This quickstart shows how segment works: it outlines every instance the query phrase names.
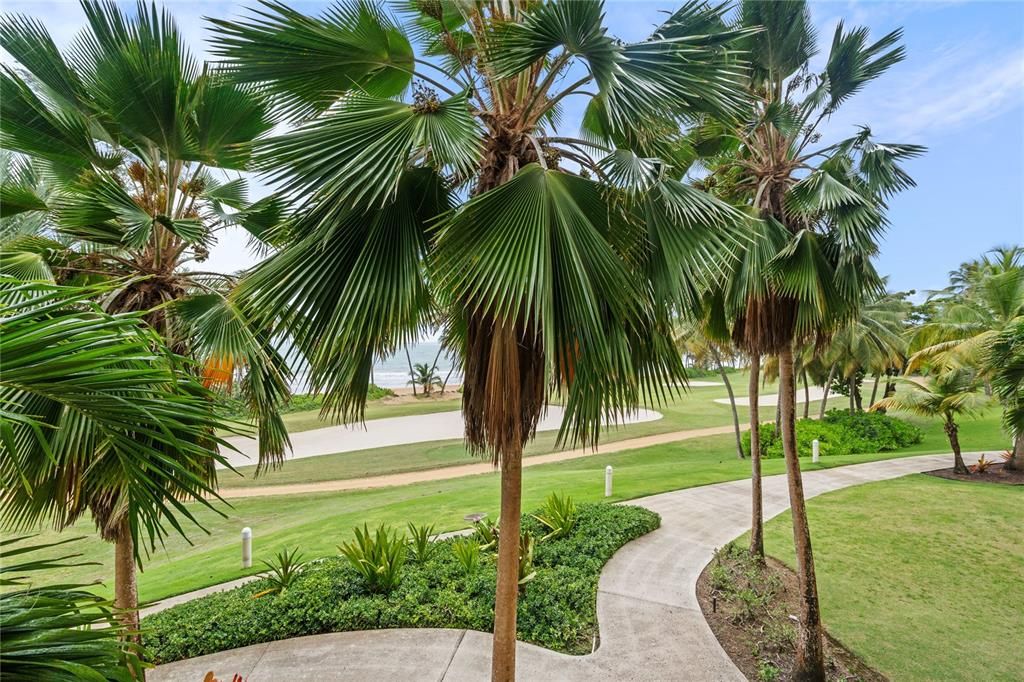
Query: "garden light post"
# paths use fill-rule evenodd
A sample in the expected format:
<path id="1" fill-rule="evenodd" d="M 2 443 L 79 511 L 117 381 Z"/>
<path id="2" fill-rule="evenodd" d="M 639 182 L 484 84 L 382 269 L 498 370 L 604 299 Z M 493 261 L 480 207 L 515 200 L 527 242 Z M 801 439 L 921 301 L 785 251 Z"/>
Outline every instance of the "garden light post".
<path id="1" fill-rule="evenodd" d="M 250 568 L 252 565 L 252 530 L 248 527 L 243 528 L 241 533 L 242 539 L 242 568 Z"/>
<path id="2" fill-rule="evenodd" d="M 613 469 L 611 465 L 608 465 L 605 470 L 605 497 L 609 497 L 612 495 L 612 491 Z"/>
<path id="3" fill-rule="evenodd" d="M 820 442 L 815 438 L 812 442 L 812 463 L 819 463 L 820 455 Z"/>

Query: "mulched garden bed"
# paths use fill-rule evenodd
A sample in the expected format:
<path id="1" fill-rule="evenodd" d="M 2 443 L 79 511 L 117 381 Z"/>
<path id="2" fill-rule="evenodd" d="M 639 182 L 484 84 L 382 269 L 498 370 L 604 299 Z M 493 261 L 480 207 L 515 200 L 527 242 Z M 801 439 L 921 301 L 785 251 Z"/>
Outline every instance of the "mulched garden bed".
<path id="1" fill-rule="evenodd" d="M 780 682 L 792 679 L 796 625 L 789 615 L 798 613 L 798 586 L 796 574 L 779 562 L 769 557 L 766 566 L 754 561 L 745 548 L 730 544 L 716 552 L 716 558 L 704 569 L 697 583 L 697 595 L 705 617 L 723 648 L 749 681 Z M 825 642 L 827 674 L 830 681 L 886 682 L 888 678 L 868 666 L 834 639 L 826 634 Z"/>
<path id="2" fill-rule="evenodd" d="M 925 472 L 929 475 L 952 480 L 985 483 L 991 483 L 1011 485 L 1024 485 L 1024 471 L 1005 469 L 1002 463 L 995 463 L 988 466 L 984 472 L 972 471 L 970 475 L 956 474 L 952 468 L 941 469 Z M 967 467 L 972 468 L 973 465 L 969 463 Z"/>

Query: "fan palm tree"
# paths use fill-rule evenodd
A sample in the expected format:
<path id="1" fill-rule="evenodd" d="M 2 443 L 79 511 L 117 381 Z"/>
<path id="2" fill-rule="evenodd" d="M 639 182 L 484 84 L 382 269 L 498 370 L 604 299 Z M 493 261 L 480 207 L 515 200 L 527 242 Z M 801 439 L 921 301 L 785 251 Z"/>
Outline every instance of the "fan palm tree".
<path id="1" fill-rule="evenodd" d="M 403 4 L 406 29 L 371 2 L 344 2 L 313 18 L 275 2 L 264 2 L 241 20 L 215 21 L 214 49 L 237 82 L 257 85 L 295 129 L 256 147 L 256 163 L 291 196 L 303 196 L 284 227 L 292 243 L 245 281 L 237 297 L 292 336 L 312 367 L 312 378 L 330 413 L 349 420 L 362 417 L 371 362 L 401 347 L 435 319 L 464 370 L 463 401 L 467 445 L 501 468 L 501 537 L 495 615 L 492 678 L 500 681 L 514 678 L 522 452 L 553 392 L 565 402 L 560 442 L 594 444 L 604 421 L 616 421 L 646 398 L 656 401 L 685 375 L 671 338 L 672 309 L 693 303 L 695 289 L 727 255 L 735 212 L 682 182 L 687 152 L 680 124 L 704 112 L 727 117 L 742 107 L 745 71 L 731 44 L 744 32 L 725 30 L 721 8 L 687 3 L 646 41 L 627 45 L 608 36 L 600 1 L 478 2 L 419 0 Z M 577 138 L 557 132 L 561 106 L 569 97 L 589 101 L 587 131 Z"/>
<path id="2" fill-rule="evenodd" d="M 976 414 L 990 403 L 978 390 L 976 375 L 966 370 L 953 370 L 938 373 L 925 380 L 904 379 L 900 382 L 912 389 L 883 399 L 871 407 L 872 411 L 881 409 L 907 412 L 929 418 L 942 417 L 944 428 L 954 454 L 954 472 L 966 475 L 970 473 L 962 458 L 958 435 L 959 427 L 956 421 L 957 417 Z"/>
<path id="3" fill-rule="evenodd" d="M 753 64 L 747 90 L 753 105 L 744 118 L 724 131 L 719 124 L 705 126 L 706 137 L 722 150 L 711 162 L 713 173 L 703 184 L 742 198 L 761 222 L 738 275 L 730 280 L 726 300 L 735 317 L 733 332 L 735 345 L 751 356 L 778 355 L 780 375 L 781 429 L 787 468 L 801 596 L 800 624 L 794 677 L 801 680 L 823 680 L 825 675 L 821 624 L 812 550 L 795 439 L 795 384 L 794 347 L 812 344 L 822 347 L 831 333 L 853 318 L 866 292 L 881 291 L 881 280 L 870 263 L 885 225 L 885 201 L 894 193 L 914 184 L 899 163 L 924 152 L 920 146 L 876 142 L 866 126 L 852 137 L 832 143 L 822 143 L 822 125 L 854 95 L 905 57 L 897 30 L 871 43 L 866 27 L 848 30 L 842 22 L 837 26 L 820 71 L 813 71 L 810 62 L 818 47 L 806 2 L 763 2 L 748 0 L 740 4 L 740 26 L 764 28 L 743 40 Z"/>
<path id="4" fill-rule="evenodd" d="M 181 519 L 196 521 L 192 511 L 182 503 L 188 499 L 211 506 L 214 464 L 224 461 L 217 448 L 226 444 L 213 433 L 226 426 L 211 410 L 212 395 L 193 377 L 186 360 L 169 352 L 160 337 L 142 320 L 146 312 L 110 314 L 92 301 L 115 292 L 111 286 L 75 288 L 0 278 L 0 517 L 7 528 L 31 528 L 46 520 L 63 530 L 90 512 L 102 537 L 115 543 L 115 605 L 124 611 L 127 632 L 138 632 L 135 568 L 142 546 L 154 547 L 166 524 L 182 532 Z"/>
<path id="5" fill-rule="evenodd" d="M 169 13 L 141 2 L 130 17 L 113 3 L 82 0 L 87 26 L 71 49 L 61 53 L 41 22 L 21 14 L 0 17 L 0 42 L 18 63 L 0 72 L 0 145 L 18 154 L 3 177 L 0 272 L 20 279 L 78 285 L 99 282 L 116 282 L 116 288 L 104 291 L 102 303 L 107 312 L 137 312 L 174 352 L 188 356 L 202 367 L 208 387 L 226 383 L 237 369 L 246 373 L 241 389 L 256 420 L 260 449 L 260 468 L 280 463 L 288 446 L 287 434 L 277 408 L 288 395 L 288 372 L 264 328 L 254 326 L 228 298 L 235 278 L 197 269 L 220 232 L 233 225 L 249 230 L 254 239 L 267 238 L 281 205 L 276 199 L 247 204 L 244 180 L 227 176 L 225 169 L 245 169 L 251 156 L 246 144 L 273 126 L 266 100 L 252 89 L 230 81 L 215 69 L 199 65 L 186 49 Z M 134 563 L 125 559 L 138 549 L 130 519 L 117 496 L 88 500 L 104 538 L 115 542 L 123 608 L 136 608 L 128 585 L 134 584 Z M 80 467 L 64 470 L 67 485 L 92 470 Z M 54 507 L 55 520 L 62 526 L 75 514 Z"/>
<path id="6" fill-rule="evenodd" d="M 410 381 L 408 383 L 414 386 L 420 386 L 424 396 L 429 396 L 433 388 L 441 386 L 442 382 L 440 377 L 434 371 L 431 365 L 426 363 L 416 363 L 413 367 Z"/>

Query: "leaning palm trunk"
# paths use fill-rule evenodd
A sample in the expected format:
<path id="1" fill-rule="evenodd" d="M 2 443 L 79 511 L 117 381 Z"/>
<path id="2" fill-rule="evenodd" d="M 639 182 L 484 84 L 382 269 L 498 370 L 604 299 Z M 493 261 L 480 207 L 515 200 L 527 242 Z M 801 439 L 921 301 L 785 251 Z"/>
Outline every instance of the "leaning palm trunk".
<path id="1" fill-rule="evenodd" d="M 880 374 L 876 374 L 874 378 L 873 386 L 871 396 L 869 407 L 875 403 L 877 396 L 877 392 L 880 381 Z"/>
<path id="2" fill-rule="evenodd" d="M 763 560 L 764 554 L 763 529 L 763 511 L 761 465 L 761 455 L 759 421 L 759 390 L 760 356 L 756 353 L 751 355 L 751 362 L 749 384 L 749 397 L 751 448 L 752 514 L 750 550 L 751 554 Z"/>
<path id="3" fill-rule="evenodd" d="M 830 368 L 824 387 L 822 400 L 819 411 L 819 418 L 824 418 L 826 411 L 826 407 L 831 385 L 835 375 L 836 367 L 834 363 Z"/>
<path id="4" fill-rule="evenodd" d="M 810 402 L 809 382 L 806 369 L 801 371 L 803 383 L 805 398 L 804 402 L 803 417 L 805 419 L 809 418 Z"/>
<path id="5" fill-rule="evenodd" d="M 779 354 L 780 388 L 782 420 L 781 426 L 783 447 L 786 464 L 800 595 L 800 626 L 798 630 L 796 658 L 793 676 L 793 680 L 825 681 L 822 628 L 812 548 L 800 467 L 796 445 L 795 420 L 795 383 L 792 348 L 784 348 Z"/>
<path id="6" fill-rule="evenodd" d="M 971 473 L 963 461 L 958 435 L 959 428 L 955 421 L 952 414 L 948 413 L 945 416 L 944 429 L 950 443 L 954 456 L 954 472 L 958 474 L 967 475 Z"/>
<path id="7" fill-rule="evenodd" d="M 738 459 L 744 459 L 744 454 L 742 445 L 741 432 L 739 418 L 734 392 L 724 366 L 719 352 L 715 349 L 714 355 L 718 370 L 726 388 L 732 413 L 735 439 Z"/>

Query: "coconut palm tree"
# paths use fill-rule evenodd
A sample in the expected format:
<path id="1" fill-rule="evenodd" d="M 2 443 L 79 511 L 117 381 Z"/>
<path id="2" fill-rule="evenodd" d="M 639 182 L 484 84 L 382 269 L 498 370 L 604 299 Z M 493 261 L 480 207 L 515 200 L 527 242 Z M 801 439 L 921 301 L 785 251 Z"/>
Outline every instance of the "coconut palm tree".
<path id="1" fill-rule="evenodd" d="M 728 337 L 715 339 L 706 324 L 687 322 L 681 322 L 676 325 L 675 334 L 676 344 L 680 351 L 692 357 L 697 363 L 712 364 L 717 370 L 726 388 L 732 413 L 737 456 L 740 460 L 745 458 L 742 444 L 740 422 L 733 388 L 724 364 L 724 357 L 732 354 Z"/>
<path id="2" fill-rule="evenodd" d="M 954 472 L 966 475 L 970 473 L 962 458 L 958 435 L 959 427 L 956 421 L 957 417 L 974 415 L 990 403 L 979 391 L 976 375 L 969 370 L 952 370 L 938 373 L 925 380 L 904 379 L 900 382 L 912 389 L 881 400 L 871 407 L 872 412 L 879 409 L 903 411 L 929 418 L 942 417 L 944 428 L 954 454 Z"/>
<path id="3" fill-rule="evenodd" d="M 214 432 L 226 426 L 211 410 L 212 395 L 193 377 L 186 359 L 173 354 L 144 320 L 145 312 L 111 314 L 102 310 L 93 300 L 114 294 L 112 285 L 82 288 L 23 282 L 4 277 L 0 279 L 0 518 L 7 528 L 27 529 L 46 521 L 63 530 L 90 513 L 102 537 L 115 543 L 115 606 L 122 610 L 127 632 L 138 632 L 135 566 L 143 546 L 153 547 L 165 532 L 165 523 L 182 533 L 181 519 L 195 522 L 194 512 L 182 503 L 187 499 L 210 507 L 215 463 L 224 461 L 217 448 L 225 444 Z"/>
<path id="4" fill-rule="evenodd" d="M 986 372 L 991 378 L 995 394 L 1002 401 L 1004 409 L 1004 425 L 1014 438 L 1014 445 L 1010 457 L 1004 465 L 1007 469 L 1024 470 L 1024 317 L 1015 320 L 999 333 L 989 347 L 985 356 Z"/>
<path id="5" fill-rule="evenodd" d="M 245 373 L 241 389 L 256 420 L 262 467 L 280 463 L 288 446 L 287 434 L 277 409 L 288 394 L 288 372 L 264 328 L 253 326 L 229 297 L 235 278 L 198 269 L 220 232 L 234 225 L 268 241 L 280 206 L 276 199 L 248 204 L 245 183 L 224 169 L 246 169 L 251 154 L 246 145 L 273 126 L 266 100 L 252 89 L 227 80 L 218 70 L 198 64 L 185 47 L 169 13 L 141 2 L 131 17 L 113 3 L 82 0 L 87 26 L 70 50 L 60 52 L 41 21 L 22 15 L 0 16 L 0 42 L 18 63 L 0 73 L 0 145 L 18 154 L 4 173 L 0 271 L 22 279 L 75 285 L 116 281 L 117 287 L 104 293 L 102 303 L 107 312 L 138 312 L 169 348 L 203 365 L 206 385 L 226 384 L 237 369 Z M 130 518 L 117 498 L 87 500 L 105 539 L 115 542 L 121 596 L 133 599 L 134 561 L 126 558 L 138 553 Z M 87 472 L 80 468 L 64 472 L 70 478 Z M 118 605 L 133 611 L 136 605 L 122 600 Z"/>
<path id="6" fill-rule="evenodd" d="M 850 138 L 822 143 L 823 123 L 867 85 L 905 57 L 897 30 L 871 43 L 867 29 L 837 26 L 820 71 L 812 70 L 811 61 L 818 47 L 806 2 L 762 2 L 750 0 L 740 3 L 739 26 L 764 28 L 743 40 L 753 64 L 747 90 L 753 105 L 744 118 L 723 132 L 719 126 L 708 126 L 708 140 L 726 139 L 706 185 L 727 187 L 730 194 L 743 196 L 761 224 L 747 262 L 752 276 L 735 278 L 727 300 L 735 315 L 733 342 L 750 356 L 775 355 L 779 356 L 781 427 L 788 476 L 801 597 L 801 611 L 794 679 L 823 680 L 825 675 L 820 614 L 811 544 L 795 440 L 795 383 L 794 348 L 812 344 L 822 348 L 830 335 L 854 316 L 866 292 L 881 291 L 881 281 L 870 261 L 885 226 L 885 200 L 914 183 L 899 163 L 924 152 L 920 146 L 876 142 L 866 126 Z"/>
<path id="7" fill-rule="evenodd" d="M 410 381 L 408 383 L 414 386 L 420 386 L 425 397 L 431 395 L 433 387 L 440 387 L 442 383 L 441 379 L 434 371 L 431 365 L 426 363 L 416 363 L 413 367 Z"/>
<path id="8" fill-rule="evenodd" d="M 215 20 L 213 48 L 237 82 L 257 85 L 295 129 L 258 146 L 255 160 L 289 196 L 302 197 L 285 225 L 292 243 L 244 282 L 240 296 L 289 333 L 311 364 L 313 383 L 325 396 L 325 407 L 340 418 L 361 418 L 371 362 L 399 348 L 433 320 L 442 319 L 444 339 L 464 367 L 463 404 L 467 445 L 501 468 L 501 537 L 499 548 L 492 678 L 507 681 L 514 677 L 522 454 L 552 393 L 561 396 L 566 411 L 559 442 L 594 444 L 605 420 L 615 422 L 645 399 L 656 401 L 685 379 L 671 336 L 672 309 L 692 304 L 710 269 L 725 261 L 735 212 L 681 181 L 688 155 L 680 124 L 704 113 L 728 117 L 743 106 L 744 67 L 731 45 L 744 32 L 725 30 L 721 8 L 687 3 L 647 40 L 633 45 L 614 40 L 605 29 L 602 3 L 596 0 L 526 2 L 420 0 L 404 4 L 405 27 L 369 2 L 344 2 L 315 17 L 267 1 L 240 20 Z M 570 97 L 587 104 L 587 129 L 578 138 L 558 132 L 559 113 Z"/>

